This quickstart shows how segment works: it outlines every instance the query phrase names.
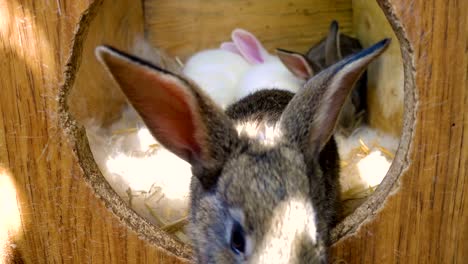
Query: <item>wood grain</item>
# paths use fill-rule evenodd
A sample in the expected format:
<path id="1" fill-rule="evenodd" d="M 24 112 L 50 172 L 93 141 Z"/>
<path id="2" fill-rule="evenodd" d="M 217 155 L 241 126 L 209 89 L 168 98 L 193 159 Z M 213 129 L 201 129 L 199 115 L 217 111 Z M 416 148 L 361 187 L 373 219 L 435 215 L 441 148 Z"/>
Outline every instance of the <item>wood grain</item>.
<path id="1" fill-rule="evenodd" d="M 178 56 L 182 59 L 186 59 L 190 55 L 205 48 L 217 48 L 221 42 L 229 40 L 231 31 L 236 27 L 244 28 L 254 33 L 262 42 L 269 51 L 273 52 L 275 48 L 281 48 L 305 52 L 328 33 L 329 26 L 332 19 L 337 19 L 343 32 L 350 33 L 352 28 L 352 17 L 351 0 L 297 0 L 293 1 L 273 0 L 267 1 L 233 0 L 199 0 L 185 1 L 183 5 L 176 1 L 154 0 L 145 0 L 145 23 L 149 40 L 156 45 L 168 51 L 169 55 Z"/>
<path id="2" fill-rule="evenodd" d="M 411 55 L 405 62 L 405 75 L 415 73 L 415 90 L 417 97 L 417 104 L 414 127 L 411 128 L 413 136 L 408 159 L 409 166 L 401 176 L 394 195 L 388 198 L 384 207 L 378 212 L 356 232 L 338 242 L 333 248 L 333 262 L 338 263 L 465 263 L 468 255 L 468 170 L 468 105 L 467 68 L 468 61 L 467 50 L 467 1 L 410 1 L 393 0 L 378 2 L 390 9 L 389 15 L 400 20 L 393 28 L 401 33 L 396 35 L 404 42 L 402 34 L 406 35 L 408 43 L 402 43 L 402 52 Z"/>
<path id="3" fill-rule="evenodd" d="M 182 263 L 182 261 L 141 239 L 105 207 L 103 202 L 95 196 L 90 187 L 84 181 L 83 172 L 79 166 L 64 132 L 59 125 L 57 95 L 64 76 L 65 64 L 69 56 L 74 30 L 81 15 L 93 1 L 54 1 L 0 0 L 0 57 L 4 62 L 0 68 L 0 166 L 7 171 L 0 173 L 2 188 L 13 185 L 17 201 L 9 199 L 9 203 L 2 201 L 1 205 L 14 203 L 19 209 L 20 223 L 14 224 L 0 220 L 0 234 L 7 234 L 7 237 L 0 237 L 0 246 L 5 254 L 0 256 L 0 263 Z M 2 212 L 1 218 L 14 219 L 5 208 L 1 208 Z M 12 185 L 2 185 L 9 181 Z"/>
<path id="4" fill-rule="evenodd" d="M 388 49 L 374 62 L 369 65 L 367 73 L 367 104 L 368 122 L 371 127 L 375 128 L 398 137 L 401 135 L 403 123 L 404 99 L 404 81 L 403 60 L 401 54 L 401 48 L 397 38 L 389 22 L 380 6 L 375 2 L 364 0 L 353 0 L 353 28 L 357 37 L 364 47 L 368 47 L 384 38 L 391 38 L 392 42 Z"/>
<path id="5" fill-rule="evenodd" d="M 147 55 L 158 65 L 172 68 L 177 64 L 174 60 L 154 51 L 151 46 L 145 46 L 141 39 L 143 32 L 143 19 L 141 2 L 137 2 L 130 0 L 101 0 L 93 3 L 87 11 L 91 18 L 84 17 L 80 19 L 70 58 L 67 63 L 63 88 L 59 93 L 59 110 L 62 126 L 67 133 L 72 150 L 76 154 L 78 162 L 84 173 L 84 179 L 91 187 L 97 196 L 103 200 L 107 208 L 119 218 L 127 226 L 149 242 L 163 248 L 180 257 L 189 258 L 191 254 L 191 248 L 150 223 L 151 219 L 147 219 L 144 214 L 139 214 L 124 201 L 127 196 L 121 197 L 101 173 L 90 149 L 85 129 L 82 125 L 87 125 L 90 117 L 94 121 L 110 121 L 121 114 L 121 106 L 125 99 L 122 93 L 115 83 L 97 60 L 94 53 L 95 47 L 104 43 L 146 58 L 148 58 L 139 54 Z"/>
<path id="6" fill-rule="evenodd" d="M 143 240 L 105 207 L 84 181 L 84 176 L 58 119 L 58 104 L 56 99 L 70 52 L 75 27 L 81 15 L 90 5 L 98 3 L 91 0 L 69 1 L 0 0 L 0 57 L 5 61 L 0 68 L 0 134 L 1 198 L 6 197 L 4 190 L 14 190 L 15 199 L 2 200 L 1 217 L 10 220 L 0 220 L 0 254 L 0 262 L 11 263 L 179 263 L 183 261 Z M 405 113 L 405 118 L 414 118 L 414 123 L 405 121 L 404 125 L 412 138 L 408 155 L 400 154 L 408 165 L 395 187 L 394 194 L 386 200 L 385 207 L 374 212 L 375 216 L 362 225 L 360 229 L 340 240 L 332 249 L 332 261 L 336 263 L 465 263 L 468 256 L 468 100 L 467 73 L 468 61 L 467 48 L 468 36 L 467 1 L 417 0 L 378 0 L 383 5 L 389 4 L 390 15 L 399 20 L 394 26 L 403 45 L 402 50 L 405 56 L 405 74 L 415 74 L 416 113 Z M 14 219 L 15 209 L 21 221 Z"/>
<path id="7" fill-rule="evenodd" d="M 122 50 L 131 50 L 137 36 L 143 36 L 143 10 L 140 2 L 130 1 L 119 1 L 97 1 L 102 2 L 99 7 L 95 9 L 92 19 L 88 21 L 82 22 L 83 34 L 77 37 L 84 38 L 82 50 L 75 52 L 79 57 L 80 63 L 76 69 L 73 87 L 67 100 L 68 109 L 75 119 L 81 122 L 92 119 L 96 122 L 106 124 L 120 117 L 121 108 L 125 101 L 125 97 L 106 71 L 94 56 L 94 49 L 99 45 L 107 44 Z"/>

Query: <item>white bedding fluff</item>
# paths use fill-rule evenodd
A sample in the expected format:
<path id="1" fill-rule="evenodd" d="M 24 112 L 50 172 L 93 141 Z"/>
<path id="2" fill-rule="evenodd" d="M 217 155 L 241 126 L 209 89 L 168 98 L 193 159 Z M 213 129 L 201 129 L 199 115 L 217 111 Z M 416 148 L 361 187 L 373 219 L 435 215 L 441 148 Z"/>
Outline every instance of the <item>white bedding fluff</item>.
<path id="1" fill-rule="evenodd" d="M 189 189 L 191 174 L 190 165 L 165 149 L 156 142 L 133 108 L 125 107 L 121 119 L 107 128 L 103 128 L 98 124 L 92 122 L 86 123 L 87 134 L 93 154 L 104 176 L 117 193 L 138 213 L 153 223 L 159 226 L 165 226 L 182 219 L 186 217 L 188 209 Z M 341 174 L 340 182 L 342 189 L 342 197 L 344 201 L 350 201 L 347 211 L 352 211 L 359 203 L 355 202 L 370 195 L 386 175 L 398 146 L 398 140 L 391 136 L 383 134 L 371 128 L 364 126 L 355 130 L 351 136 L 347 137 L 336 135 L 336 138 L 341 159 Z"/>
<path id="2" fill-rule="evenodd" d="M 128 202 L 132 209 L 158 226 L 166 226 L 187 216 L 189 186 L 191 174 L 190 165 L 159 145 L 152 136 L 135 111 L 130 107 L 126 107 L 120 119 L 109 127 L 104 129 L 98 124 L 90 122 L 85 125 L 92 153 L 104 176 L 118 195 Z"/>
<path id="3" fill-rule="evenodd" d="M 345 214 L 352 212 L 358 206 L 363 202 L 365 198 L 372 194 L 376 187 L 382 182 L 390 167 L 399 144 L 398 138 L 392 136 L 366 126 L 360 126 L 349 137 L 345 137 L 339 134 L 335 136 L 341 161 L 341 170 L 340 181 L 342 196 L 344 202 Z"/>
<path id="4" fill-rule="evenodd" d="M 132 107 L 128 106 L 123 110 L 121 118 L 109 127 L 103 127 L 98 123 L 90 121 L 85 124 L 90 147 L 96 161 L 103 175 L 120 197 L 124 199 L 132 209 L 152 223 L 160 227 L 166 227 L 185 219 L 188 213 L 189 186 L 191 177 L 190 165 L 165 149 L 157 143 Z M 342 189 L 342 197 L 345 202 L 345 212 L 351 212 L 362 202 L 364 198 L 370 195 L 386 175 L 398 146 L 398 139 L 381 133 L 374 129 L 364 126 L 357 129 L 348 137 L 336 135 L 337 142 L 341 160 L 341 175 L 340 182 Z M 156 62 L 158 58 L 151 45 L 139 37 L 135 42 L 134 53 Z M 264 134 L 260 135 L 267 143 L 278 136 L 273 126 L 265 129 Z M 186 239 L 182 229 L 175 229 L 174 234 L 183 240 Z M 238 127 L 239 132 L 250 133 L 251 127 L 245 125 Z M 173 65 L 173 69 L 177 69 L 177 65 Z"/>

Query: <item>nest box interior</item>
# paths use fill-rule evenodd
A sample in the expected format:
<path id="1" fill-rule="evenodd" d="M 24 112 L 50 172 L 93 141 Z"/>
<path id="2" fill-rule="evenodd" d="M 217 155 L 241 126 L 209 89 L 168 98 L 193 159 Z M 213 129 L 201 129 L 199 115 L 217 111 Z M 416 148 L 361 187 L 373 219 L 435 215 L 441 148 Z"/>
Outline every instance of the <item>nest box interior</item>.
<path id="1" fill-rule="evenodd" d="M 408 59 L 402 30 L 392 15 L 391 6 L 383 0 L 378 3 L 374 1 L 355 0 L 351 1 L 327 0 L 265 1 L 181 1 L 153 0 L 136 1 L 124 0 L 111 1 L 103 0 L 94 2 L 83 15 L 74 40 L 73 52 L 70 59 L 70 69 L 67 73 L 62 95 L 63 109 L 67 114 L 63 123 L 69 133 L 76 154 L 90 186 L 112 211 L 126 224 L 146 239 L 180 257 L 187 258 L 191 257 L 191 250 L 183 231 L 186 220 L 183 214 L 175 214 L 168 223 L 160 220 L 150 206 L 160 198 L 159 189 L 152 185 L 140 189 L 110 181 L 106 177 L 98 156 L 90 144 L 97 141 L 89 136 L 93 134 L 91 123 L 106 129 L 113 128 L 114 134 L 107 135 L 118 137 L 120 133 L 134 133 L 133 126 L 114 125 L 125 116 L 129 120 L 138 120 L 138 116 L 126 111 L 126 99 L 94 56 L 95 46 L 107 44 L 131 53 L 144 54 L 143 47 L 135 47 L 136 39 L 145 38 L 152 47 L 182 62 L 197 51 L 218 47 L 221 42 L 229 40 L 232 29 L 240 27 L 255 33 L 269 51 L 279 47 L 304 53 L 327 34 L 331 20 L 339 21 L 341 32 L 356 37 L 365 48 L 386 37 L 392 38 L 392 43 L 388 50 L 368 68 L 368 91 L 367 98 L 368 126 L 378 132 L 398 139 L 395 149 L 385 154 L 393 162 L 383 181 L 371 190 L 372 194 L 364 199 L 358 199 L 357 204 L 333 231 L 334 241 L 356 230 L 363 221 L 371 219 L 374 212 L 384 205 L 385 199 L 397 185 L 399 175 L 403 169 L 403 160 L 409 145 L 413 103 L 412 78 L 403 61 Z M 364 152 L 381 145 L 367 142 L 356 143 Z M 162 60 L 161 64 L 171 68 L 171 62 Z M 149 135 L 149 147 L 161 147 L 153 144 Z M 183 167 L 176 173 L 186 173 Z M 138 200 L 143 201 L 139 206 L 134 206 Z"/>

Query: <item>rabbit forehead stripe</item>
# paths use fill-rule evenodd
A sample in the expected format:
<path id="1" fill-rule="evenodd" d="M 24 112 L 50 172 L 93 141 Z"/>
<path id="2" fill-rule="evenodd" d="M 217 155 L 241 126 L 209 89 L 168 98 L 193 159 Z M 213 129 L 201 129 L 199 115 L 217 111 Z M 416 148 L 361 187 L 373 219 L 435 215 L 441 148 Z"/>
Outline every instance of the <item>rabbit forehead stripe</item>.
<path id="1" fill-rule="evenodd" d="M 274 210 L 270 225 L 266 235 L 258 246 L 252 258 L 252 263 L 298 263 L 302 248 L 302 243 L 313 243 L 315 246 L 317 242 L 317 231 L 315 215 L 315 211 L 309 198 L 302 196 L 291 197 L 279 204 Z"/>
<path id="2" fill-rule="evenodd" d="M 273 148 L 268 148 L 251 143 L 247 149 L 235 159 L 228 161 L 225 171 L 218 182 L 217 195 L 221 201 L 227 204 L 231 217 L 240 222 L 246 230 L 246 241 L 253 243 L 254 250 L 250 249 L 253 254 L 250 258 L 253 263 L 294 263 L 299 260 L 304 246 L 309 249 L 318 248 L 317 244 L 318 236 L 317 231 L 316 214 L 310 196 L 309 182 L 306 173 L 306 165 L 303 160 L 302 154 L 284 145 Z"/>
<path id="3" fill-rule="evenodd" d="M 279 203 L 291 197 L 296 196 L 307 197 L 309 194 L 309 181 L 306 174 L 307 170 L 303 155 L 299 151 L 284 144 L 280 144 L 274 147 L 266 147 L 254 141 L 250 141 L 247 146 L 243 149 L 232 159 L 227 162 L 218 183 L 217 193 L 222 197 L 231 208 L 243 208 L 244 220 L 246 226 L 262 226 L 265 220 L 271 217 L 274 209 Z M 260 221 L 257 223 L 252 223 L 252 221 Z"/>

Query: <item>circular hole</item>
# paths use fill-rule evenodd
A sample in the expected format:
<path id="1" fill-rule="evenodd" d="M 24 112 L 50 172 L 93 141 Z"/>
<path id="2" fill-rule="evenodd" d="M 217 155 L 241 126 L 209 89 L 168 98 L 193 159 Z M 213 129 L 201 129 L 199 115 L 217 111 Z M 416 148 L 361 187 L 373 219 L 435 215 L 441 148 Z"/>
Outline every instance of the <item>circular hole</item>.
<path id="1" fill-rule="evenodd" d="M 89 184 L 111 210 L 129 226 L 151 242 L 168 250 L 179 257 L 190 258 L 191 252 L 183 227 L 186 223 L 188 184 L 191 174 L 187 163 L 179 161 L 156 143 L 144 128 L 131 108 L 126 108 L 125 99 L 119 90 L 94 58 L 94 47 L 106 43 L 128 51 L 144 54 L 147 47 L 134 45 L 135 41 L 145 33 L 149 42 L 184 61 L 193 53 L 202 49 L 211 48 L 228 39 L 230 31 L 238 26 L 253 31 L 269 50 L 279 47 L 302 52 L 326 35 L 330 21 L 337 18 L 343 33 L 357 37 L 365 47 L 385 37 L 393 37 L 393 44 L 380 59 L 368 68 L 368 126 L 353 133 L 352 142 L 347 138 L 342 138 L 340 153 L 343 158 L 343 195 L 347 209 L 347 215 L 332 232 L 333 242 L 356 230 L 362 222 L 372 216 L 396 185 L 398 177 L 407 162 L 407 152 L 412 134 L 414 99 L 413 81 L 409 45 L 389 3 L 380 0 L 383 11 L 377 4 L 362 0 L 345 3 L 325 0 L 312 4 L 304 0 L 273 7 L 265 1 L 258 1 L 244 8 L 240 16 L 231 16 L 222 10 L 229 10 L 224 3 L 207 6 L 196 1 L 182 5 L 169 1 L 147 0 L 143 7 L 130 3 L 115 5 L 107 1 L 93 3 L 80 22 L 60 99 L 62 109 L 63 125 L 68 131 L 76 154 Z M 170 182 L 161 181 L 161 171 L 177 176 L 176 181 Z M 367 182 L 364 175 L 369 175 L 369 165 L 378 162 L 379 166 L 373 169 Z M 303 11 L 296 13 L 297 6 L 301 6 Z M 103 25 L 112 27 L 104 29 Z"/>

